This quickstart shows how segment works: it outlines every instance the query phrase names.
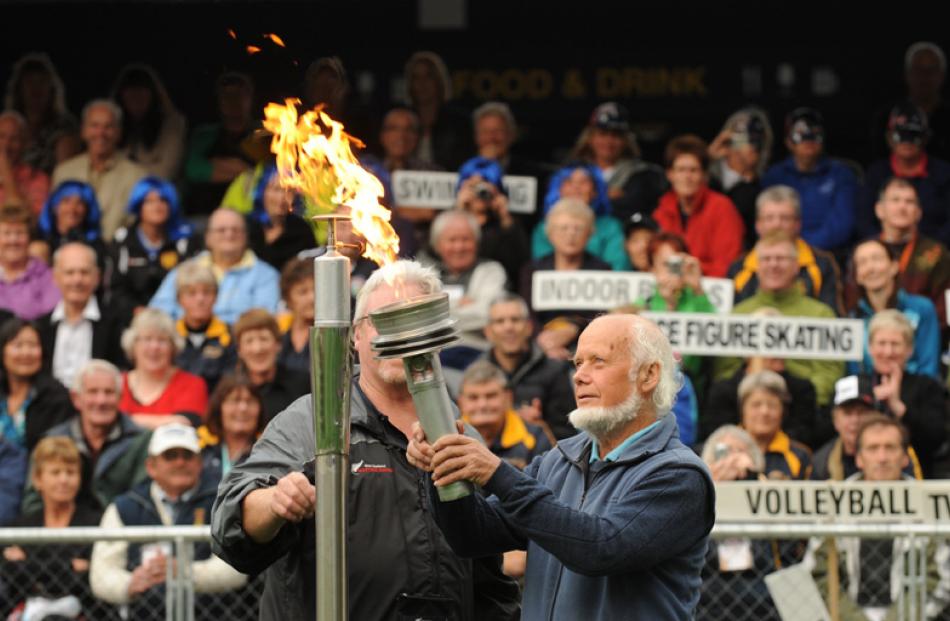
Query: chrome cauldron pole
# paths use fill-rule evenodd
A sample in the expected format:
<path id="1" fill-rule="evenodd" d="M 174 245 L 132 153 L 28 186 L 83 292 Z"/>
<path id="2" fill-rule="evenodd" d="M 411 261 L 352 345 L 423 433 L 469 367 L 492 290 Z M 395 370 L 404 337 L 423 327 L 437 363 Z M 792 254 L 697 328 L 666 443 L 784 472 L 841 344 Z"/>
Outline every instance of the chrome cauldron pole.
<path id="1" fill-rule="evenodd" d="M 371 344 L 379 359 L 402 358 L 409 388 L 418 417 L 429 441 L 433 443 L 442 436 L 457 433 L 451 404 L 437 351 L 458 340 L 458 333 L 449 314 L 448 294 L 442 293 L 415 297 L 384 306 L 369 313 L 378 335 Z M 446 502 L 472 494 L 472 485 L 467 482 L 458 482 L 438 489 L 440 500 Z"/>
<path id="2" fill-rule="evenodd" d="M 346 621 L 348 614 L 347 589 L 346 517 L 349 464 L 350 391 L 352 371 L 350 338 L 351 330 L 350 293 L 350 261 L 339 251 L 344 245 L 336 241 L 336 223 L 341 220 L 348 220 L 349 216 L 332 214 L 315 217 L 328 221 L 326 254 L 314 259 L 315 297 L 315 320 L 310 332 L 312 397 L 315 438 L 315 475 L 316 497 L 315 521 L 316 595 L 316 620 L 321 621 Z"/>

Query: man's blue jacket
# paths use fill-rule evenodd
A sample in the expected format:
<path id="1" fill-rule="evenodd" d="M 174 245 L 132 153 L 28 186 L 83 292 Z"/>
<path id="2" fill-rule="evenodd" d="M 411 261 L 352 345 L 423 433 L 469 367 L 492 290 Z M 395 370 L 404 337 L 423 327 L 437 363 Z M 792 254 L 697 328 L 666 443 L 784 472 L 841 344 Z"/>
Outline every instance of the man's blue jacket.
<path id="1" fill-rule="evenodd" d="M 452 502 L 440 503 L 430 482 L 430 499 L 439 525 L 453 549 L 462 556 L 476 557 L 513 549 L 528 549 L 522 621 L 594 619 L 691 619 L 699 597 L 707 539 L 714 522 L 714 484 L 703 462 L 679 440 L 675 417 L 667 415 L 632 444 L 624 448 L 615 461 L 591 460 L 592 440 L 586 432 L 562 441 L 556 448 L 535 459 L 523 473 L 503 462 L 484 488 L 492 497 L 474 495 Z"/>

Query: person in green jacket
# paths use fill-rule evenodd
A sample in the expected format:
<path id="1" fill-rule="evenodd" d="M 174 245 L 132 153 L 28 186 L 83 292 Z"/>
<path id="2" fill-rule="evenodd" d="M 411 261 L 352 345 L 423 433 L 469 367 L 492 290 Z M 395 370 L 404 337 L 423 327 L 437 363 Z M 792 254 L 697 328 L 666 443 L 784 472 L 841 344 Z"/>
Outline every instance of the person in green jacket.
<path id="1" fill-rule="evenodd" d="M 836 317 L 835 312 L 827 305 L 806 295 L 799 281 L 798 250 L 794 239 L 783 232 L 777 231 L 761 237 L 755 248 L 758 258 L 757 275 L 759 286 L 756 294 L 733 307 L 733 314 L 747 314 L 764 307 L 774 308 L 785 316 L 831 319 Z M 788 359 L 785 363 L 786 370 L 792 375 L 811 381 L 815 387 L 818 404 L 822 406 L 829 404 L 836 380 L 844 375 L 845 366 L 843 361 Z M 714 379 L 719 380 L 729 378 L 744 364 L 741 358 L 723 357 L 717 359 L 714 365 Z"/>
<path id="2" fill-rule="evenodd" d="M 709 300 L 701 287 L 701 269 L 698 259 L 689 254 L 685 240 L 677 234 L 668 232 L 660 232 L 650 241 L 648 254 L 651 270 L 656 280 L 656 287 L 654 293 L 646 299 L 637 300 L 636 304 L 646 310 L 662 312 L 690 312 L 715 313 L 716 309 Z M 697 356 L 683 356 L 681 364 L 683 368 L 695 382 L 699 378 L 703 359 Z"/>

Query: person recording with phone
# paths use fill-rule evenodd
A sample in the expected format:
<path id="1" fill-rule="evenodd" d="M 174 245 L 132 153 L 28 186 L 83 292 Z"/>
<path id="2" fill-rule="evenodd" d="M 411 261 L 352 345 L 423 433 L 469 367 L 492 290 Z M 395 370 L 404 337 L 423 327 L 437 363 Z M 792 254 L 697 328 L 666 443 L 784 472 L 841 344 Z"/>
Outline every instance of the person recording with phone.
<path id="1" fill-rule="evenodd" d="M 481 233 L 478 254 L 480 258 L 499 262 L 505 269 L 509 290 L 518 291 L 519 270 L 529 259 L 529 247 L 527 237 L 521 224 L 513 217 L 508 208 L 509 202 L 507 192 L 502 180 L 503 170 L 497 161 L 481 157 L 475 157 L 465 162 L 460 168 L 455 207 L 473 214 L 481 227 Z"/>

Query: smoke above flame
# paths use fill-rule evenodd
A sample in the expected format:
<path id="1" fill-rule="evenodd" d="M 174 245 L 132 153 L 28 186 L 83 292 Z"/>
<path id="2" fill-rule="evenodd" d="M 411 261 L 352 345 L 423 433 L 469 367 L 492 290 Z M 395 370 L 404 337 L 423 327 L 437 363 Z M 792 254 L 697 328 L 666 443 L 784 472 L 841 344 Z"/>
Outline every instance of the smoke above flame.
<path id="1" fill-rule="evenodd" d="M 353 147 L 362 148 L 364 143 L 345 132 L 341 123 L 333 119 L 320 107 L 298 114 L 299 99 L 286 99 L 284 104 L 270 103 L 264 109 L 264 127 L 272 133 L 271 150 L 276 156 L 278 175 L 283 186 L 303 193 L 325 211 L 333 211 L 343 204 L 350 208 L 353 229 L 367 240 L 363 255 L 381 265 L 396 261 L 400 240 L 390 224 L 391 212 L 379 203 L 384 194 L 383 185 L 375 176 L 361 166 L 353 153 Z"/>

